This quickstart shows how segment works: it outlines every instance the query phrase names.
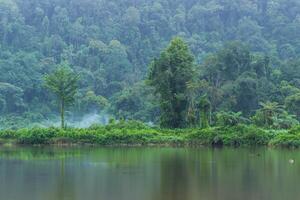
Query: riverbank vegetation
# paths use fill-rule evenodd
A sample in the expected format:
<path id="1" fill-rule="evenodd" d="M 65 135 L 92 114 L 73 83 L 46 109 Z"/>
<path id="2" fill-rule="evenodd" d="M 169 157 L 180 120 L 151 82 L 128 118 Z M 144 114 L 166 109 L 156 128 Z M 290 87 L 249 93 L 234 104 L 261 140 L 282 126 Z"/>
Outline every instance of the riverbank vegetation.
<path id="1" fill-rule="evenodd" d="M 211 127 L 204 129 L 197 128 L 179 129 L 163 129 L 156 127 L 151 127 L 141 122 L 134 121 L 111 122 L 109 125 L 95 125 L 85 129 L 75 128 L 69 128 L 63 129 L 54 127 L 50 128 L 27 128 L 16 130 L 4 130 L 0 131 L 0 145 L 76 145 L 90 145 L 113 146 L 163 146 L 190 147 L 209 146 L 216 147 L 229 146 L 233 147 L 248 146 L 262 146 L 281 147 L 296 148 L 300 147 L 300 127 L 296 127 L 290 130 L 273 130 L 260 128 L 253 125 L 239 124 L 232 126 Z"/>

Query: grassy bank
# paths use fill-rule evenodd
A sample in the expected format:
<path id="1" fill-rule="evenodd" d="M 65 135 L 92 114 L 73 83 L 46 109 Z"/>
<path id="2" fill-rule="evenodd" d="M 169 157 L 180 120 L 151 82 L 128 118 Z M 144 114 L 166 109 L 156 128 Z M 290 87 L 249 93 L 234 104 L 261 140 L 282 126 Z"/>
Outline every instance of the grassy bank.
<path id="1" fill-rule="evenodd" d="M 182 129 L 174 130 L 154 128 L 138 122 L 130 121 L 132 122 L 123 122 L 102 126 L 95 126 L 85 129 L 81 129 L 69 128 L 64 130 L 57 128 L 38 128 L 14 130 L 4 130 L 0 131 L 0 145 L 11 144 L 31 145 L 66 144 L 88 144 L 108 146 L 115 145 L 152 145 L 183 146 L 243 146 L 268 145 L 276 147 L 289 147 L 296 148 L 300 147 L 300 127 L 296 127 L 290 130 L 270 130 L 262 129 L 252 125 L 239 125 L 232 127 L 215 127 L 201 130 L 197 128 L 189 129 Z"/>

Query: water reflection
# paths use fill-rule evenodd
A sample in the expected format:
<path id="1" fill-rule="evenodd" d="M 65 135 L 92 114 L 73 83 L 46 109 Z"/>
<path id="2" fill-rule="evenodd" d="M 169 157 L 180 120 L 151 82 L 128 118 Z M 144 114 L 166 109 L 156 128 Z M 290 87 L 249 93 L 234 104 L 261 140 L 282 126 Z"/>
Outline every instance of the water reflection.
<path id="1" fill-rule="evenodd" d="M 189 178 L 191 174 L 189 174 L 188 163 L 186 159 L 186 157 L 182 156 L 182 152 L 175 152 L 171 157 L 170 154 L 165 154 L 161 155 L 160 159 L 160 181 L 159 196 L 154 199 L 169 200 L 177 200 L 188 199 L 189 188 Z"/>
<path id="2" fill-rule="evenodd" d="M 270 149 L 212 149 L 208 148 L 194 149 L 148 148 L 70 148 L 5 148 L 1 148 L 0 153 L 0 199 L 11 200 L 83 200 L 94 199 L 117 200 L 200 200 L 237 200 L 242 199 L 246 200 L 267 199 L 277 200 L 288 199 L 297 199 L 300 194 L 297 183 L 300 177 L 300 166 L 297 161 L 300 161 L 299 151 L 278 150 Z M 295 164 L 289 164 L 289 159 L 295 159 Z"/>

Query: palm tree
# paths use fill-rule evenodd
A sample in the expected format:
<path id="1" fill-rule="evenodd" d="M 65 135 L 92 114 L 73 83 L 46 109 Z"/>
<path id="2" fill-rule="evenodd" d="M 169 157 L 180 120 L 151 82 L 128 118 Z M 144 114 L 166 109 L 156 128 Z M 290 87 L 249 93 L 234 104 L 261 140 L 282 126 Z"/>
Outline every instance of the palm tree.
<path id="1" fill-rule="evenodd" d="M 262 114 L 263 120 L 265 125 L 268 126 L 272 126 L 274 122 L 274 121 L 280 113 L 284 112 L 283 106 L 280 105 L 276 102 L 272 102 L 268 101 L 265 103 L 260 103 L 261 108 L 259 110 Z"/>
<path id="2" fill-rule="evenodd" d="M 65 111 L 65 107 L 70 105 L 71 104 L 75 101 L 75 97 L 77 90 L 77 85 L 79 78 L 79 76 L 73 73 L 66 65 L 63 65 L 51 74 L 46 76 L 45 79 L 45 86 L 50 90 L 58 97 L 60 106 L 61 123 L 61 127 L 65 129 L 65 119 L 64 115 Z"/>
<path id="3" fill-rule="evenodd" d="M 246 118 L 242 116 L 242 112 L 226 112 L 222 111 L 218 113 L 217 112 L 216 118 L 217 116 L 217 125 L 222 126 L 235 126 L 241 123 L 249 123 L 249 119 Z"/>

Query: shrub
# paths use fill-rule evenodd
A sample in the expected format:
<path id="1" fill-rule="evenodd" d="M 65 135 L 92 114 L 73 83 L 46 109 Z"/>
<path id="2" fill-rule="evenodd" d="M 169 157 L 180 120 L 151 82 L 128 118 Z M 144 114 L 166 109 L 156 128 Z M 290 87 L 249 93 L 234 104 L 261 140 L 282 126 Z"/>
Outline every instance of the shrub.
<path id="1" fill-rule="evenodd" d="M 279 134 L 276 136 L 270 141 L 270 145 L 273 146 L 285 147 L 294 148 L 299 148 L 300 146 L 300 135 L 298 134 Z"/>
<path id="2" fill-rule="evenodd" d="M 60 129 L 52 128 L 45 129 L 41 128 L 35 128 L 31 129 L 22 129 L 17 131 L 17 135 L 18 143 L 25 144 L 47 144 L 51 141 L 50 140 L 58 136 L 58 131 L 59 133 Z"/>
<path id="3" fill-rule="evenodd" d="M 134 121 L 120 121 L 122 122 L 115 123 L 105 126 L 98 125 L 85 129 L 67 128 L 69 129 L 49 128 L 38 128 L 14 130 L 5 130 L 0 131 L 0 138 L 5 140 L 10 139 L 16 140 L 20 144 L 29 144 L 33 145 L 38 144 L 68 144 L 73 143 L 86 144 L 84 143 L 103 145 L 147 145 L 151 144 L 164 145 L 195 145 L 218 146 L 230 146 L 253 145 L 265 145 L 269 144 L 273 146 L 296 147 L 300 147 L 300 126 L 295 127 L 288 131 L 270 130 L 266 130 L 252 125 L 238 124 L 233 126 L 211 127 L 204 129 L 195 128 L 189 129 L 164 129 L 152 128 L 140 122 Z"/>

